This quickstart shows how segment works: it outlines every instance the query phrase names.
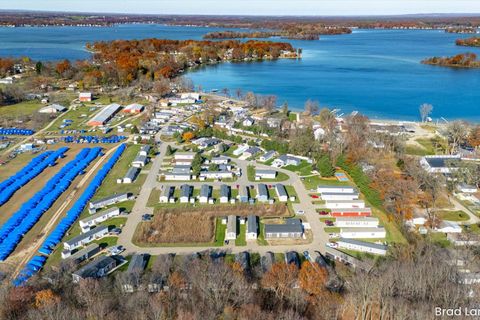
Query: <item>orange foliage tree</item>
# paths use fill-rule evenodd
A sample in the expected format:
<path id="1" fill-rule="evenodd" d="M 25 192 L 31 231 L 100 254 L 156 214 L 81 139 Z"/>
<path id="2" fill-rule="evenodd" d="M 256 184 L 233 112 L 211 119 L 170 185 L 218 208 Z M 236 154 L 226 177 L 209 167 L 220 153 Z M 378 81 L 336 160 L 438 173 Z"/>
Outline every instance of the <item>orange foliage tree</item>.
<path id="1" fill-rule="evenodd" d="M 267 289 L 272 290 L 279 299 L 283 299 L 287 293 L 293 289 L 298 279 L 298 271 L 297 267 L 293 264 L 278 263 L 274 263 L 270 269 L 264 275 L 261 281 L 262 286 Z"/>
<path id="2" fill-rule="evenodd" d="M 45 289 L 45 290 L 38 291 L 35 295 L 35 307 L 37 308 L 41 308 L 49 306 L 57 303 L 60 301 L 60 297 L 53 292 L 53 291 L 49 289 Z"/>
<path id="3" fill-rule="evenodd" d="M 183 132 L 182 138 L 185 142 L 189 142 L 191 140 L 195 137 L 195 134 L 193 132 L 189 131 L 184 133 Z"/>

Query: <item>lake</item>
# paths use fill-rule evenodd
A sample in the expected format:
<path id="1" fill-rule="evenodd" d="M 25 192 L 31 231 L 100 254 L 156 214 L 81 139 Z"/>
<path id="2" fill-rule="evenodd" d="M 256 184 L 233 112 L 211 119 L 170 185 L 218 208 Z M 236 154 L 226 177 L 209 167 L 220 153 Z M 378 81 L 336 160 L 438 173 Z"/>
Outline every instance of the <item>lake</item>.
<path id="1" fill-rule="evenodd" d="M 252 91 L 261 94 L 278 96 L 278 105 L 287 101 L 291 109 L 301 110 L 307 99 L 318 100 L 321 106 L 335 107 L 345 113 L 357 110 L 373 118 L 419 120 L 418 106 L 423 103 L 429 103 L 434 106 L 432 117 L 449 119 L 460 118 L 473 121 L 480 121 L 480 69 L 455 69 L 424 65 L 418 63 L 424 58 L 432 56 L 448 56 L 468 51 L 480 54 L 480 48 L 457 47 L 454 42 L 457 38 L 472 36 L 446 33 L 438 30 L 355 30 L 351 35 L 323 36 L 319 41 L 277 40 L 291 42 L 295 47 L 303 49 L 303 59 L 244 63 L 227 63 L 201 68 L 186 75 L 205 90 L 228 88 L 233 94 L 239 87 L 243 92 Z M 81 59 L 88 58 L 89 54 L 84 48 L 85 43 L 99 40 L 155 38 L 184 39 L 201 39 L 203 34 L 220 29 L 214 28 L 132 24 L 105 28 L 91 27 L 50 27 L 0 28 L 0 56 L 28 56 L 37 60 Z"/>

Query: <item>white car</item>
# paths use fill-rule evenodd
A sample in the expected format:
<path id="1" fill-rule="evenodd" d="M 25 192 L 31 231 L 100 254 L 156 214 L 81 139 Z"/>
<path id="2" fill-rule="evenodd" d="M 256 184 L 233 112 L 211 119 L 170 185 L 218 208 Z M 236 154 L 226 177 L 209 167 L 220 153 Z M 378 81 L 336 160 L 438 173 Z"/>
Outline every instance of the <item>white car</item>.
<path id="1" fill-rule="evenodd" d="M 297 210 L 296 213 L 298 215 L 304 215 L 305 213 L 305 211 L 303 210 Z"/>
<path id="2" fill-rule="evenodd" d="M 124 250 L 125 252 L 125 248 L 122 246 L 113 246 L 107 249 L 107 250 L 110 255 L 117 255 L 123 252 Z"/>
<path id="3" fill-rule="evenodd" d="M 333 248 L 338 248 L 338 243 L 332 242 L 328 242 L 327 244 L 326 242 L 326 246 Z"/>

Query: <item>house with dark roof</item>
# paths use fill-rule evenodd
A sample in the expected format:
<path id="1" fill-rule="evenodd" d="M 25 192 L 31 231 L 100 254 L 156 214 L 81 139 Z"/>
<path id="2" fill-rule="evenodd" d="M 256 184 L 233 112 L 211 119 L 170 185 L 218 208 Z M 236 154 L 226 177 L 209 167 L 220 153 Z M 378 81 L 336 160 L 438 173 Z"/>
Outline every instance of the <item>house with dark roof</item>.
<path id="1" fill-rule="evenodd" d="M 231 190 L 230 186 L 224 184 L 220 186 L 220 203 L 227 203 L 230 201 L 231 195 Z"/>
<path id="2" fill-rule="evenodd" d="M 64 242 L 64 248 L 67 250 L 73 250 L 83 246 L 93 241 L 101 238 L 107 235 L 108 233 L 108 226 L 99 226 L 75 237 L 71 239 Z"/>
<path id="3" fill-rule="evenodd" d="M 210 200 L 212 195 L 212 187 L 209 185 L 204 184 L 201 186 L 199 198 L 199 202 L 204 204 L 209 203 Z"/>
<path id="4" fill-rule="evenodd" d="M 258 227 L 257 216 L 253 215 L 249 215 L 247 218 L 246 238 L 248 240 L 256 240 L 258 236 Z"/>
<path id="5" fill-rule="evenodd" d="M 173 201 L 174 202 L 175 200 L 174 195 L 175 187 L 173 186 L 164 186 L 164 187 L 161 193 L 160 200 L 159 198 L 160 203 L 169 203 Z"/>
<path id="6" fill-rule="evenodd" d="M 79 269 L 72 274 L 73 282 L 77 283 L 83 279 L 92 278 L 101 278 L 106 276 L 110 273 L 115 269 L 126 262 L 122 257 L 118 256 L 100 256 L 100 257 Z"/>
<path id="7" fill-rule="evenodd" d="M 287 202 L 288 200 L 288 194 L 284 185 L 282 184 L 276 184 L 275 187 L 276 192 L 280 202 Z"/>
<path id="8" fill-rule="evenodd" d="M 180 189 L 181 193 L 180 198 L 180 203 L 186 203 L 190 202 L 190 198 L 192 195 L 192 186 L 185 184 L 183 185 L 182 185 Z"/>
<path id="9" fill-rule="evenodd" d="M 268 202 L 269 200 L 269 194 L 267 186 L 264 184 L 258 184 L 257 187 L 257 201 L 262 202 Z"/>
<path id="10" fill-rule="evenodd" d="M 301 238 L 303 235 L 303 225 L 299 219 L 286 219 L 284 224 L 264 224 L 265 232 L 265 238 L 269 239 L 280 238 Z"/>

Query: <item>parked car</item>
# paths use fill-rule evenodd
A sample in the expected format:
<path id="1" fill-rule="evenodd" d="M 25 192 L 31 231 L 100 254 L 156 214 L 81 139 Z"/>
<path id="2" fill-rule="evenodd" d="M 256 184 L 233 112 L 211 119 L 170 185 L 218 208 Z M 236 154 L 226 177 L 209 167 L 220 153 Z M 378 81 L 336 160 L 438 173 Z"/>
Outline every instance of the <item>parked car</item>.
<path id="1" fill-rule="evenodd" d="M 125 248 L 122 246 L 112 246 L 107 249 L 108 254 L 113 255 L 117 255 L 125 251 Z"/>
<path id="2" fill-rule="evenodd" d="M 153 216 L 149 214 L 145 214 L 143 215 L 142 216 L 142 221 L 151 221 L 152 217 Z"/>
<path id="3" fill-rule="evenodd" d="M 324 216 L 330 214 L 326 211 L 320 211 L 319 214 L 320 215 Z"/>
<path id="4" fill-rule="evenodd" d="M 310 194 L 311 198 L 317 199 L 320 197 L 317 195 L 311 194 L 311 196 Z"/>
<path id="5" fill-rule="evenodd" d="M 116 228 L 112 229 L 109 233 L 112 235 L 119 235 L 122 231 L 122 229 L 120 228 Z"/>
<path id="6" fill-rule="evenodd" d="M 297 215 L 301 215 L 305 214 L 305 211 L 303 210 L 297 210 L 296 213 Z"/>
<path id="7" fill-rule="evenodd" d="M 324 223 L 328 226 L 334 226 L 334 222 L 330 220 L 325 220 Z"/>
<path id="8" fill-rule="evenodd" d="M 327 245 L 326 246 L 333 248 L 337 248 L 338 247 L 338 243 L 334 242 L 329 242 L 325 244 Z"/>

